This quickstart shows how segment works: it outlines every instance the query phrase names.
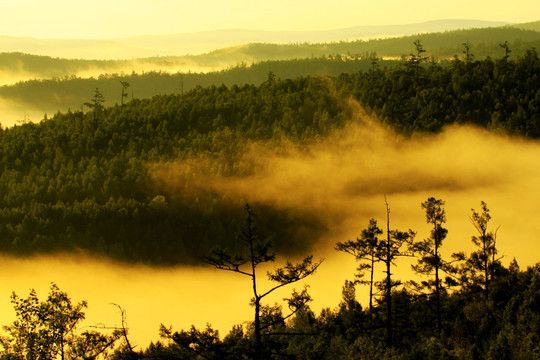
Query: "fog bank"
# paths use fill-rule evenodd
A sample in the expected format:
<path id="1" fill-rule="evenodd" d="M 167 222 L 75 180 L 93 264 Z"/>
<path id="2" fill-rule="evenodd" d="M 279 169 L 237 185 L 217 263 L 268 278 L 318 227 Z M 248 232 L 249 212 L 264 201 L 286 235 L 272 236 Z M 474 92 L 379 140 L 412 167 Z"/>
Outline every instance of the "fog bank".
<path id="1" fill-rule="evenodd" d="M 391 227 L 403 230 L 410 228 L 418 232 L 417 239 L 428 237 L 429 231 L 420 204 L 431 196 L 446 200 L 448 236 L 441 249 L 444 257 L 455 251 L 473 252 L 471 236 L 475 234 L 469 219 L 471 208 L 480 209 L 480 201 L 485 201 L 491 210 L 490 229 L 499 228 L 496 242 L 505 265 L 515 257 L 523 268 L 538 262 L 540 224 L 537 220 L 540 205 L 540 144 L 535 141 L 495 134 L 484 130 L 461 126 L 450 127 L 435 135 L 419 135 L 409 139 L 402 138 L 364 115 L 360 115 L 354 123 L 326 138 L 302 147 L 285 142 L 248 144 L 242 161 L 254 166 L 247 176 L 210 176 L 206 164 L 211 162 L 200 158 L 160 165 L 154 176 L 174 189 L 188 170 L 198 181 L 187 190 L 195 193 L 199 191 L 216 191 L 224 196 L 273 205 L 285 209 L 297 209 L 315 216 L 329 229 L 321 239 L 313 239 L 316 258 L 324 256 L 325 260 L 314 276 L 307 279 L 314 301 L 311 306 L 318 313 L 321 308 L 338 306 L 344 279 L 352 279 L 356 267 L 351 256 L 333 251 L 336 242 L 356 238 L 372 217 L 377 219 L 382 228 L 385 223 L 384 195 L 386 194 L 391 210 Z M 123 266 L 99 260 L 64 256 L 56 258 L 1 259 L 0 300 L 5 325 L 12 315 L 9 295 L 13 290 L 24 297 L 30 288 L 36 288 L 40 297 L 45 299 L 50 282 L 54 281 L 76 301 L 88 299 L 88 322 L 120 326 L 121 319 L 117 309 L 109 303 L 119 303 L 126 311 L 132 339 L 140 348 L 157 339 L 159 323 L 186 330 L 192 323 L 201 328 L 210 323 L 225 335 L 233 325 L 251 320 L 250 283 L 243 276 L 205 267 L 184 267 L 160 269 L 137 266 Z M 407 263 L 401 262 L 395 271 L 397 277 L 407 281 L 412 276 Z M 286 297 L 291 289 L 283 289 L 276 293 L 275 301 Z M 358 289 L 358 299 L 366 306 L 365 289 Z"/>

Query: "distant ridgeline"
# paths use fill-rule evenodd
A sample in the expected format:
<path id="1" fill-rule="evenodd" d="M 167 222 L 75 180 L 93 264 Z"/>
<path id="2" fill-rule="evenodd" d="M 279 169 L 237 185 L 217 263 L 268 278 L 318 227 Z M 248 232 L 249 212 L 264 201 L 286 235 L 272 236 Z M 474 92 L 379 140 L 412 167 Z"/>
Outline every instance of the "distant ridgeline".
<path id="1" fill-rule="evenodd" d="M 540 48 L 539 24 L 535 23 L 528 30 L 509 27 L 475 29 L 423 34 L 394 38 L 311 44 L 307 43 L 289 44 L 256 43 L 216 50 L 206 54 L 158 57 L 129 60 L 99 60 L 65 59 L 16 53 L 0 53 L 0 75 L 7 85 L 0 87 L 0 98 L 17 102 L 23 110 L 38 110 L 40 114 L 79 109 L 97 87 L 105 97 L 109 106 L 120 101 L 120 81 L 130 82 L 129 98 L 148 98 L 160 94 L 179 94 L 197 87 L 250 84 L 259 85 L 265 81 L 269 72 L 273 72 L 277 78 L 290 79 L 302 76 L 337 76 L 342 73 L 363 72 L 370 70 L 372 57 L 384 59 L 379 62 L 379 68 L 393 67 L 400 63 L 406 62 L 413 50 L 413 42 L 419 40 L 427 51 L 424 55 L 444 63 L 450 61 L 456 56 L 463 58 L 464 43 L 469 43 L 475 60 L 490 58 L 497 59 L 505 54 L 500 44 L 507 42 L 511 48 L 511 57 L 525 53 L 527 49 Z M 8 82 L 12 79 L 26 79 L 30 81 Z"/>
<path id="2" fill-rule="evenodd" d="M 84 113 L 79 110 L 60 113 L 37 124 L 25 124 L 0 131 L 0 251 L 21 255 L 80 249 L 120 260 L 160 264 L 193 263 L 217 245 L 234 250 L 238 245 L 235 235 L 243 219 L 243 199 L 230 199 L 211 191 L 199 191 L 193 170 L 179 174 L 178 188 L 157 187 L 148 164 L 159 164 L 175 160 L 210 159 L 206 175 L 242 176 L 253 171 L 241 159 L 248 141 L 270 142 L 287 141 L 302 146 L 339 128 L 351 119 L 350 109 L 344 100 L 352 96 L 369 111 L 400 132 L 407 134 L 439 131 L 444 125 L 470 123 L 498 131 L 540 138 L 540 61 L 534 49 L 512 57 L 507 43 L 501 45 L 502 58 L 476 61 L 472 53 L 444 64 L 428 61 L 421 43 L 417 41 L 413 54 L 396 66 L 383 68 L 374 57 L 368 64 L 368 70 L 343 74 L 336 77 L 299 77 L 292 79 L 280 79 L 267 71 L 261 85 L 199 86 L 182 94 L 155 96 L 149 99 L 124 100 L 125 104 L 105 108 L 101 92 L 87 95 L 87 106 Z M 263 235 L 272 233 L 277 252 L 293 254 L 299 250 L 306 251 L 325 230 L 314 215 L 279 209 L 258 204 L 259 226 Z"/>

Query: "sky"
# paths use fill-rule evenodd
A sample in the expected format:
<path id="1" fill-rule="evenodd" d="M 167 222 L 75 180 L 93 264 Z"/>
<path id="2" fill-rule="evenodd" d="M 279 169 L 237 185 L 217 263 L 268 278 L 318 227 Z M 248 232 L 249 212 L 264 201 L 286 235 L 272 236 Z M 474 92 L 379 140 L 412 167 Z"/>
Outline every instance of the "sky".
<path id="1" fill-rule="evenodd" d="M 366 25 L 397 25 L 444 19 L 468 19 L 512 22 L 516 23 L 540 20 L 540 1 L 536 0 L 445 0 L 441 1 L 425 0 L 380 0 L 376 1 L 358 0 L 207 0 L 95 0 L 91 2 L 68 0 L 0 0 L 0 36 L 24 36 L 40 38 L 90 38 L 95 39 L 150 35 L 170 34 L 229 29 L 300 31 L 327 30 Z"/>

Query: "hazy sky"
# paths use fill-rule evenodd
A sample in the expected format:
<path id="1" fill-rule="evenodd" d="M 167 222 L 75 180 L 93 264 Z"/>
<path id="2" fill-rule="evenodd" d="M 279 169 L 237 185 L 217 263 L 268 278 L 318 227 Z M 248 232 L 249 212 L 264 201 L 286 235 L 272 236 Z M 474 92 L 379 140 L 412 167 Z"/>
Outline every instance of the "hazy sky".
<path id="1" fill-rule="evenodd" d="M 43 38 L 102 38 L 152 34 L 166 34 L 226 29 L 285 30 L 326 30 L 365 25 L 406 24 L 441 19 L 471 19 L 516 22 L 536 21 L 540 19 L 540 0 L 444 0 L 440 1 L 426 0 L 332 0 L 191 0 L 95 0 L 91 1 L 57 0 L 0 0 L 0 36 L 27 36 Z"/>

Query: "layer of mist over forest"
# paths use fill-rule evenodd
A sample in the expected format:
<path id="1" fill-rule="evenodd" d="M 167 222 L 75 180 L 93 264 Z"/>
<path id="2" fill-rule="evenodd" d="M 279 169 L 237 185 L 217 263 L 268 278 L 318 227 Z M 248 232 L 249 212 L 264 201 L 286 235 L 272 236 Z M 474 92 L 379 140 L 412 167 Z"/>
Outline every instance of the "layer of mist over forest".
<path id="1" fill-rule="evenodd" d="M 62 111 L 80 109 L 83 103 L 88 101 L 96 87 L 103 92 L 109 106 L 119 101 L 120 91 L 119 81 L 129 81 L 132 85 L 128 96 L 142 99 L 161 94 L 181 93 L 197 86 L 245 84 L 261 84 L 271 70 L 279 78 L 294 78 L 298 76 L 336 76 L 345 72 L 367 71 L 371 66 L 370 59 L 375 56 L 385 60 L 380 62 L 379 67 L 394 67 L 400 58 L 407 58 L 411 51 L 411 44 L 419 39 L 427 51 L 426 55 L 440 61 L 448 61 L 462 54 L 462 43 L 472 43 L 475 59 L 500 58 L 503 51 L 499 44 L 508 41 L 511 45 L 512 54 L 522 54 L 528 49 L 540 47 L 540 34 L 533 23 L 522 26 L 490 28 L 451 31 L 368 41 L 345 41 L 329 43 L 302 43 L 288 44 L 254 43 L 215 50 L 207 54 L 116 60 L 92 60 L 55 58 L 17 53 L 0 53 L 0 123 L 4 126 L 11 126 L 21 121 L 39 122 L 45 113 L 49 115 Z"/>
<path id="2" fill-rule="evenodd" d="M 355 265 L 351 257 L 333 250 L 336 242 L 356 238 L 372 216 L 381 223 L 385 223 L 384 193 L 391 207 L 391 227 L 403 230 L 413 228 L 419 239 L 428 236 L 429 230 L 420 203 L 431 195 L 446 200 L 449 234 L 443 248 L 444 257 L 455 251 L 471 252 L 472 248 L 471 237 L 475 231 L 469 220 L 472 208 L 478 209 L 481 200 L 486 201 L 492 211 L 494 227 L 500 226 L 497 235 L 497 246 L 505 264 L 516 258 L 522 267 L 537 262 L 536 235 L 540 230 L 536 217 L 540 195 L 537 186 L 540 176 L 540 145 L 534 141 L 504 136 L 469 127 L 449 127 L 439 134 L 405 139 L 366 116 L 357 107 L 357 119 L 335 134 L 305 147 L 285 143 L 265 144 L 252 143 L 245 155 L 245 161 L 256 165 L 257 171 L 246 177 L 204 177 L 204 167 L 199 168 L 198 185 L 189 191 L 217 191 L 225 195 L 282 208 L 296 208 L 314 215 L 327 226 L 328 231 L 315 246 L 314 255 L 326 258 L 318 272 L 308 281 L 314 301 L 312 307 L 317 313 L 322 307 L 336 306 L 340 299 L 343 282 L 353 277 Z M 3 319 L 10 319 L 9 294 L 14 290 L 23 295 L 30 287 L 44 292 L 52 280 L 76 298 L 89 300 L 88 323 L 101 322 L 118 325 L 120 319 L 116 309 L 109 303 L 118 303 L 126 309 L 133 341 L 141 346 L 156 338 L 159 324 L 163 322 L 176 328 L 188 328 L 192 323 L 203 328 L 208 321 L 225 334 L 234 323 L 250 320 L 249 285 L 245 279 L 206 267 L 152 268 L 134 265 L 122 266 L 105 261 L 81 258 L 72 255 L 52 258 L 3 259 L 0 299 L 3 303 Z M 173 190 L 176 185 L 175 178 L 185 170 L 185 162 L 176 162 L 160 167 L 154 176 L 161 177 Z M 398 263 L 397 276 L 407 281 L 412 275 L 407 261 Z M 359 288 L 359 300 L 365 305 L 367 289 Z M 281 301 L 279 296 L 271 301 Z"/>
<path id="3" fill-rule="evenodd" d="M 125 97 L 116 74 L 86 80 L 75 77 L 48 81 L 25 82 L 1 89 L 7 92 L 27 86 L 37 93 L 46 93 L 59 104 L 73 103 L 78 107 L 39 124 L 27 124 L 3 130 L 5 189 L 2 213 L 2 234 L 15 234 L 1 243 L 15 255 L 0 257 L 0 315 L 6 325 L 13 317 L 9 299 L 12 290 L 23 296 L 33 287 L 42 295 L 53 281 L 74 298 L 89 300 L 88 325 L 118 326 L 121 319 L 112 302 L 126 309 L 132 341 L 142 349 L 158 337 L 159 323 L 186 329 L 192 324 L 202 329 L 208 322 L 225 334 L 234 324 L 252 321 L 249 280 L 200 264 L 194 255 L 204 247 L 214 231 L 223 230 L 226 245 L 234 245 L 233 217 L 242 213 L 241 205 L 249 202 L 268 233 L 280 234 L 277 265 L 292 257 L 301 258 L 309 253 L 325 260 L 315 274 L 306 281 L 314 301 L 310 306 L 317 314 L 325 307 L 335 308 L 341 299 L 344 280 L 352 280 L 357 266 L 351 256 L 333 250 L 337 242 L 355 239 L 374 217 L 382 227 L 386 219 L 385 196 L 389 203 L 391 228 L 416 230 L 418 240 L 430 235 L 420 204 L 431 196 L 446 201 L 448 235 L 441 250 L 444 258 L 457 251 L 472 252 L 475 229 L 471 222 L 471 208 L 478 209 L 484 200 L 491 211 L 490 229 L 497 232 L 497 247 L 505 267 L 515 258 L 522 268 L 537 263 L 538 214 L 540 201 L 540 146 L 535 112 L 540 101 L 533 81 L 527 83 L 527 104 L 505 93 L 507 85 L 538 69 L 538 55 L 530 50 L 523 56 L 471 63 L 454 59 L 454 74 L 427 62 L 416 71 L 406 60 L 394 70 L 379 70 L 367 59 L 365 76 L 356 69 L 336 78 L 307 78 L 276 80 L 272 61 L 252 66 L 250 86 L 216 86 L 233 83 L 247 66 L 209 74 L 203 84 L 204 73 L 191 84 L 177 82 L 181 74 L 159 74 L 172 79 L 167 89 L 160 84 L 140 98 L 127 96 L 124 106 L 101 107 L 99 97 L 80 113 L 81 96 L 69 91 L 47 93 L 39 85 L 86 83 L 78 89 L 89 97 L 108 80 L 110 105 Z M 0 99 L 1 117 L 22 123 L 39 122 L 43 117 L 42 104 L 29 108 L 23 93 Z M 341 56 L 330 59 L 328 54 L 318 59 L 295 60 L 281 66 L 300 67 L 311 61 L 330 76 L 329 63 L 346 63 Z M 169 248 L 184 253 L 171 254 L 147 238 L 156 231 L 179 240 Z M 405 281 L 414 277 L 410 259 L 396 262 L 395 277 Z M 133 80 L 154 66 L 128 61 L 125 69 L 142 72 L 131 76 Z M 462 118 L 440 115 L 438 99 L 446 101 Z M 18 73 L 5 72 L 5 83 L 34 76 L 21 67 Z M 240 50 L 242 56 L 256 50 L 272 52 L 273 45 L 252 44 Z M 205 238 L 176 236 L 178 230 L 209 230 Z M 515 52 L 539 41 L 537 32 L 529 31 L 527 40 L 516 45 Z M 97 66 L 73 71 L 78 77 L 94 76 L 104 68 Z M 457 34 L 445 34 L 458 45 L 440 52 L 446 57 L 461 51 Z M 477 110 L 477 99 L 494 106 L 489 116 Z M 479 45 L 479 51 L 503 51 L 498 43 Z M 358 287 L 358 299 L 365 308 L 368 289 Z M 132 224 L 141 225 L 135 250 Z M 458 80 L 444 88 L 437 81 L 451 77 Z M 410 48 L 411 38 L 387 40 L 389 47 L 407 40 Z M 430 109 L 420 121 L 415 112 L 422 107 Z M 370 90 L 377 90 L 389 98 L 382 101 Z M 70 247 L 69 253 L 57 250 L 59 243 Z M 33 98 L 34 103 L 50 104 L 51 100 Z M 486 99 L 487 89 L 501 97 Z M 172 72 L 184 69 L 177 64 L 165 70 Z M 369 112 L 359 100 L 372 101 Z M 170 226 L 189 218 L 193 223 Z M 378 75 L 379 88 L 370 88 Z M 283 301 L 280 293 L 269 301 Z M 209 199 L 214 202 L 210 205 L 198 203 Z M 227 211 L 238 204 L 237 213 Z M 104 228 L 86 228 L 92 223 Z M 430 37 L 434 43 L 443 35 Z M 224 213 L 228 219 L 214 219 Z M 293 229 L 296 236 L 285 237 Z M 0 120 L 5 127 L 14 124 Z"/>

